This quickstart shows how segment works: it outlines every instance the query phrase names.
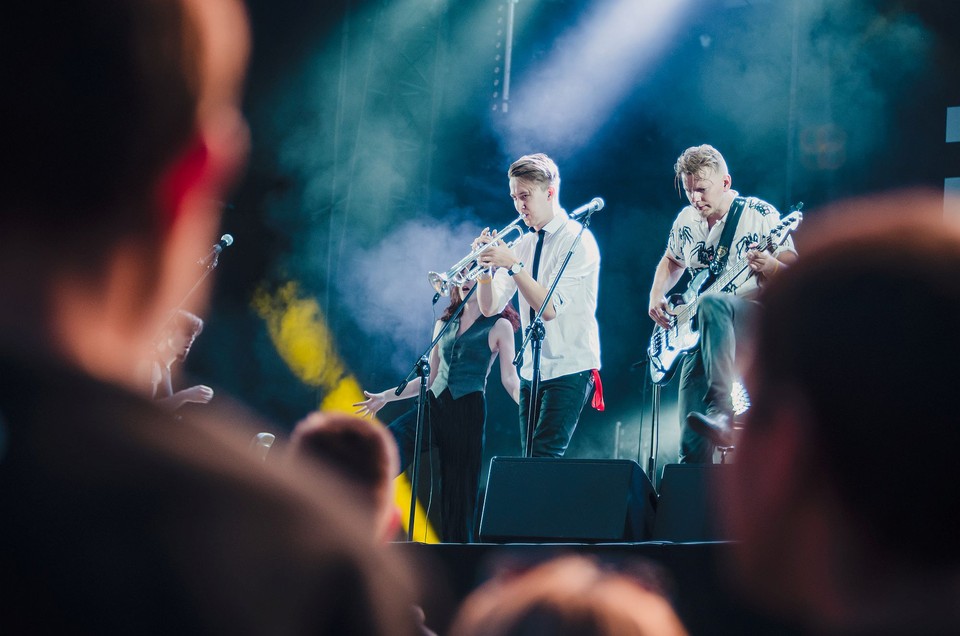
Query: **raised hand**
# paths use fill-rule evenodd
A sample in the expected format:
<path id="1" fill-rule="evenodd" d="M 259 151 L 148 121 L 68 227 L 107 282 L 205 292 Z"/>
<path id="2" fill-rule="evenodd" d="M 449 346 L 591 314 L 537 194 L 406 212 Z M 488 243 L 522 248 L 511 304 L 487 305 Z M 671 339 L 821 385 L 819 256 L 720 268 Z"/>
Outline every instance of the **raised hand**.
<path id="1" fill-rule="evenodd" d="M 352 406 L 358 407 L 355 413 L 362 416 L 375 416 L 378 411 L 385 405 L 387 401 L 384 393 L 371 393 L 364 390 L 363 392 L 367 399 L 361 402 L 356 403 Z"/>
<path id="2" fill-rule="evenodd" d="M 203 404 L 210 402 L 214 395 L 213 389 L 205 385 L 197 385 L 180 391 L 182 397 L 184 402 L 189 402 Z"/>

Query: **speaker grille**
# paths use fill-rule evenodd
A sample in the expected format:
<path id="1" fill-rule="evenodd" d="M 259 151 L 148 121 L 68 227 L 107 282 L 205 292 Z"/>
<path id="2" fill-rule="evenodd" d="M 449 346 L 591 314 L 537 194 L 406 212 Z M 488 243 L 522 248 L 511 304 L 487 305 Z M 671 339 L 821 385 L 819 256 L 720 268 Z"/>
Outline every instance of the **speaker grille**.
<path id="1" fill-rule="evenodd" d="M 651 538 L 657 496 L 645 474 L 636 462 L 629 460 L 605 460 L 538 458 L 508 458 L 494 457 L 491 462 L 481 520 L 480 539 L 489 542 L 528 541 L 589 542 L 641 541 Z"/>

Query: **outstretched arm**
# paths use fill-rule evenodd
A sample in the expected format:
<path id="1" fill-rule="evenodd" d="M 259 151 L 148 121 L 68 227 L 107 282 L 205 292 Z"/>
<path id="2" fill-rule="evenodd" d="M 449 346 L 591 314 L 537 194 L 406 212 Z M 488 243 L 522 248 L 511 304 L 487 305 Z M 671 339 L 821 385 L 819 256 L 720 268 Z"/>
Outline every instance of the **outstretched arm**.
<path id="1" fill-rule="evenodd" d="M 399 401 L 416 396 L 419 391 L 419 382 L 409 382 L 401 393 L 397 396 L 395 387 L 376 393 L 372 393 L 365 390 L 363 392 L 367 399 L 353 404 L 357 409 L 355 413 L 362 416 L 373 416 L 389 402 Z M 430 372 L 427 384 L 428 388 L 432 385 L 435 379 L 439 363 L 439 352 L 436 345 L 430 353 Z M 434 330 L 434 339 L 442 327 L 443 323 L 438 320 Z"/>
<path id="2" fill-rule="evenodd" d="M 213 389 L 205 385 L 197 385 L 179 391 L 168 397 L 158 399 L 157 402 L 170 410 L 175 410 L 187 403 L 207 404 L 213 398 L 214 394 Z"/>
<path id="3" fill-rule="evenodd" d="M 400 395 L 396 395 L 396 387 L 380 392 L 374 393 L 364 390 L 363 394 L 368 399 L 354 404 L 357 408 L 355 413 L 361 416 L 369 416 L 373 417 L 386 403 L 410 398 L 417 394 L 419 387 L 418 383 L 414 382 L 409 382 Z"/>

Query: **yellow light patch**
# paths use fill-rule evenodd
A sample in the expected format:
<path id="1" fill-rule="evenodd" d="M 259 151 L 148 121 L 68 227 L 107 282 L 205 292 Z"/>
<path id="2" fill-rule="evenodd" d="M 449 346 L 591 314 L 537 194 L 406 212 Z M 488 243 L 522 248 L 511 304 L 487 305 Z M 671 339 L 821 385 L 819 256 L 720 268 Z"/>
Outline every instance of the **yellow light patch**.
<path id="1" fill-rule="evenodd" d="M 307 385 L 321 389 L 323 396 L 318 408 L 325 411 L 355 412 L 354 404 L 365 399 L 359 384 L 353 375 L 348 373 L 336 349 L 333 338 L 317 300 L 301 297 L 298 283 L 290 281 L 272 293 L 262 287 L 254 294 L 252 305 L 257 314 L 265 321 L 270 338 L 277 352 L 297 378 Z M 401 510 L 404 529 L 408 525 L 411 495 L 410 482 L 402 475 L 396 479 L 396 503 Z M 415 523 L 416 533 L 415 540 L 427 543 L 438 543 L 439 539 L 427 520 L 423 506 L 417 506 Z"/>

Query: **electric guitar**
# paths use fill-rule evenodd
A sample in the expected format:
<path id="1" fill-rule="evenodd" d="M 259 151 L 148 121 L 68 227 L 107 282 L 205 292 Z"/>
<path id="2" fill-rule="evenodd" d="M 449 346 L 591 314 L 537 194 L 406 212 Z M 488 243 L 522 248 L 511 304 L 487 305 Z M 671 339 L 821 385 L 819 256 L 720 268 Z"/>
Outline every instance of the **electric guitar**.
<path id="1" fill-rule="evenodd" d="M 695 318 L 697 314 L 699 297 L 707 293 L 728 291 L 727 286 L 749 267 L 746 255 L 713 278 L 709 267 L 702 270 L 693 278 L 684 292 L 671 298 L 671 309 L 674 315 L 670 319 L 671 324 L 668 329 L 656 324 L 647 350 L 651 379 L 656 384 L 664 384 L 670 380 L 678 359 L 696 348 L 699 343 L 700 333 L 695 327 Z M 790 233 L 795 230 L 802 220 L 802 203 L 798 203 L 769 234 L 761 238 L 755 249 L 760 252 L 781 245 Z"/>

